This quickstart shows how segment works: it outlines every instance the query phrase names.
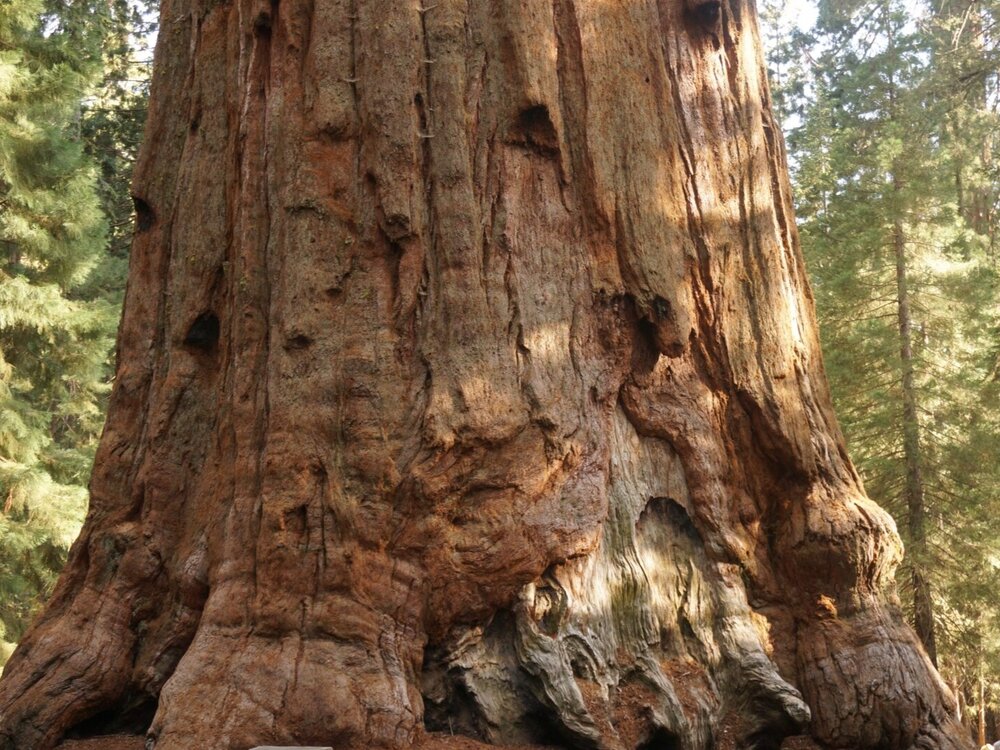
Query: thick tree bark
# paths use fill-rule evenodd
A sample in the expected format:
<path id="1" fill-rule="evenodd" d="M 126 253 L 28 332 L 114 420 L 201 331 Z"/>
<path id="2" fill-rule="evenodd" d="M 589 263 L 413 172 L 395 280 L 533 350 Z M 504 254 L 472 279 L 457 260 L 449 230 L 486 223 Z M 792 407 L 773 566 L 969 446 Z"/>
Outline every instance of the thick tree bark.
<path id="1" fill-rule="evenodd" d="M 93 476 L 91 514 L 53 599 L 17 650 L 0 685 L 0 748 L 49 748 L 69 730 L 94 731 L 156 713 L 148 733 L 157 750 L 248 747 L 261 742 L 404 748 L 428 728 L 450 728 L 491 742 L 528 741 L 600 748 L 714 748 L 724 728 L 746 747 L 772 747 L 804 727 L 828 748 L 966 748 L 951 697 L 899 612 L 891 581 L 901 550 L 892 520 L 865 497 L 831 410 L 791 208 L 779 128 L 771 115 L 752 3 L 659 0 L 324 0 L 165 0 L 148 132 L 135 186 L 139 216 L 112 406 Z"/>

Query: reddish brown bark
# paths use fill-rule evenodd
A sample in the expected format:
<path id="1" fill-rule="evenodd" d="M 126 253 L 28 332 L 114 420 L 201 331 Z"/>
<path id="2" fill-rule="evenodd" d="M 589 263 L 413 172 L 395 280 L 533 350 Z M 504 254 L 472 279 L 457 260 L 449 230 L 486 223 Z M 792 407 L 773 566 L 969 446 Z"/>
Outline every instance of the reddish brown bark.
<path id="1" fill-rule="evenodd" d="M 831 410 L 793 219 L 780 134 L 771 114 L 752 3 L 669 0 L 303 0 L 165 1 L 149 128 L 135 187 L 143 220 L 134 245 L 113 400 L 93 479 L 91 513 L 52 601 L 16 651 L 0 684 L 0 749 L 49 748 L 67 731 L 88 734 L 153 718 L 148 737 L 158 750 L 296 743 L 405 748 L 428 726 L 497 743 L 533 742 L 604 748 L 709 747 L 735 731 L 742 747 L 773 747 L 803 727 L 829 748 L 966 748 L 948 692 L 899 614 L 891 585 L 901 550 L 891 519 L 865 498 Z"/>

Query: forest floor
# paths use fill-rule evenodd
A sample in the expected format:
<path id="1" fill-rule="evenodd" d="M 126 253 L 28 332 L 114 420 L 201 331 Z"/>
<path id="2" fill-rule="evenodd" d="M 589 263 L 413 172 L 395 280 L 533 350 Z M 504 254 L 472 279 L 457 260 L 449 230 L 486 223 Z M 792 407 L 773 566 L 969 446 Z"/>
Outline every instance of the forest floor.
<path id="1" fill-rule="evenodd" d="M 133 735 L 112 735 L 83 740 L 66 740 L 58 746 L 57 750 L 144 750 L 144 737 Z"/>
<path id="2" fill-rule="evenodd" d="M 57 750 L 144 750 L 144 738 L 136 735 L 114 735 L 82 740 L 69 740 L 58 746 Z M 465 737 L 434 734 L 426 736 L 414 746 L 414 750 L 487 750 L 493 747 Z M 819 747 L 807 737 L 791 737 L 782 742 L 782 750 L 810 750 Z M 736 750 L 735 739 L 723 733 L 716 750 Z M 505 750 L 556 750 L 537 745 L 509 747 Z"/>
<path id="3" fill-rule="evenodd" d="M 59 745 L 57 750 L 144 750 L 144 737 L 134 735 L 112 735 L 82 740 L 68 740 Z M 466 737 L 430 734 L 413 746 L 413 750 L 492 750 L 493 746 L 487 745 Z M 512 746 L 505 750 L 558 750 L 538 745 L 529 746 Z"/>

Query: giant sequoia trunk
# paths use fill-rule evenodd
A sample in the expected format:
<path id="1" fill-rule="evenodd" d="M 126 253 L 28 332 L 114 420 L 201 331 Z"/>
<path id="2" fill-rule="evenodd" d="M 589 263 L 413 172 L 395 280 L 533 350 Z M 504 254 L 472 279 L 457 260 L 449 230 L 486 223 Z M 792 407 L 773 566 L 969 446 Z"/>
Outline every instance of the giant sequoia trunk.
<path id="1" fill-rule="evenodd" d="M 780 131 L 771 113 L 751 0 L 427 0 L 165 0 L 149 128 L 135 186 L 138 220 L 112 405 L 93 476 L 90 515 L 54 597 L 16 652 L 0 685 L 0 748 L 48 749 L 63 735 L 146 721 L 156 750 L 244 749 L 259 742 L 405 748 L 428 728 L 467 734 L 491 743 L 534 742 L 609 749 L 718 747 L 724 733 L 745 747 L 777 747 L 784 736 L 806 731 L 827 748 L 965 748 L 950 696 L 898 611 L 891 580 L 901 549 L 891 519 L 865 498 L 832 413 L 791 209 Z"/>

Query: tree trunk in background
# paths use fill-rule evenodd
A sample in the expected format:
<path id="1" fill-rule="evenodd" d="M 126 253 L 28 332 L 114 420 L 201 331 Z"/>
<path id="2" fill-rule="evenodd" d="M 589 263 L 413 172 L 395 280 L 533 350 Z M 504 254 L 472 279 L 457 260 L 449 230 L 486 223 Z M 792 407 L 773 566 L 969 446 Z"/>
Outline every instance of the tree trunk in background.
<path id="1" fill-rule="evenodd" d="M 744 747 L 775 747 L 803 727 L 827 746 L 845 748 L 967 748 L 951 696 L 900 615 L 891 580 L 902 551 L 891 519 L 865 497 L 831 410 L 792 212 L 779 127 L 771 113 L 752 3 L 630 0 L 285 0 L 280 2 L 167 0 L 163 6 L 149 130 L 135 185 L 139 217 L 111 409 L 97 460 L 89 518 L 51 603 L 19 646 L 0 685 L 0 748 L 46 749 L 69 730 L 84 734 L 148 720 L 156 750 L 299 743 L 405 748 L 429 726 L 492 742 L 544 742 L 591 748 L 717 747 L 724 729 Z"/>
<path id="2" fill-rule="evenodd" d="M 978 683 L 978 718 L 977 722 L 978 736 L 978 741 L 981 747 L 987 742 L 986 735 L 986 700 L 985 682 L 981 666 Z"/>
<path id="3" fill-rule="evenodd" d="M 933 604 L 929 582 L 926 575 L 927 546 L 926 541 L 926 515 L 918 408 L 912 340 L 912 324 L 908 286 L 906 238 L 901 220 L 896 219 L 893 228 L 893 240 L 896 268 L 897 310 L 901 368 L 903 448 L 906 474 L 904 489 L 907 511 L 907 521 L 909 536 L 914 625 L 916 633 L 933 664 L 937 665 Z M 899 183 L 894 179 L 894 191 L 899 192 Z"/>

